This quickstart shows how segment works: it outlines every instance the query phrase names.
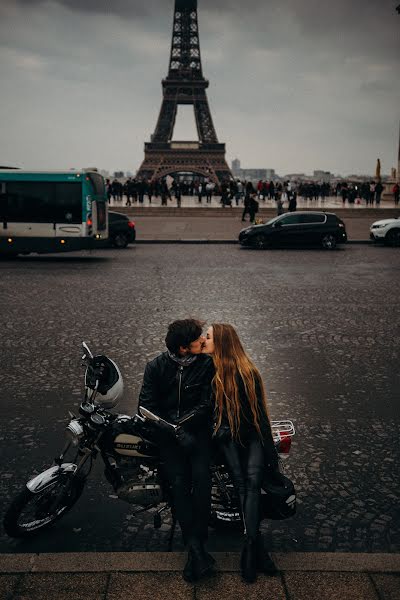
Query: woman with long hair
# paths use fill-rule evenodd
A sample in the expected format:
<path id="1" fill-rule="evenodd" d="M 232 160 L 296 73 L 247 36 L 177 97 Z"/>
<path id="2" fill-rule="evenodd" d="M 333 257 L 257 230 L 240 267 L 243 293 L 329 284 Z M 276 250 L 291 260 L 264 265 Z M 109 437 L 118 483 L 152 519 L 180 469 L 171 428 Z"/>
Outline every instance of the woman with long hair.
<path id="1" fill-rule="evenodd" d="M 213 394 L 215 405 L 214 436 L 223 453 L 240 500 L 245 536 L 241 559 L 241 570 L 243 579 L 250 583 L 256 581 L 258 571 L 270 575 L 276 574 L 277 570 L 271 558 L 264 550 L 259 528 L 261 519 L 260 508 L 261 486 L 267 464 L 275 469 L 278 459 L 273 441 L 264 387 L 259 371 L 246 353 L 234 327 L 228 324 L 212 324 L 207 331 L 203 352 L 210 354 L 213 359 L 215 370 L 213 381 Z"/>

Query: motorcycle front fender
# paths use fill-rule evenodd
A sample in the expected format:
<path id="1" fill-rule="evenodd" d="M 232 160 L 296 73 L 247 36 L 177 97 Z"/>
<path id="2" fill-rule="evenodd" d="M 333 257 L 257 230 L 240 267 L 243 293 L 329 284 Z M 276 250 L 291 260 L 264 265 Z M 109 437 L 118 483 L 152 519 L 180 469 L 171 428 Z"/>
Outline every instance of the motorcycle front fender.
<path id="1" fill-rule="evenodd" d="M 77 465 L 70 463 L 65 463 L 60 466 L 54 466 L 44 471 L 40 474 L 29 480 L 26 486 L 32 493 L 36 494 L 42 491 L 51 485 L 53 482 L 66 473 L 76 473 Z"/>

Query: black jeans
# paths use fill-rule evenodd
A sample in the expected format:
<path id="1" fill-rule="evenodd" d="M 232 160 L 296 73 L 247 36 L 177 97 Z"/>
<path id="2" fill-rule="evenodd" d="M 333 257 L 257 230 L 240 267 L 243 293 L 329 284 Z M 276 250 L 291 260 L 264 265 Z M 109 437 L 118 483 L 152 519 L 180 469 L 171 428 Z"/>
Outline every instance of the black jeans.
<path id="1" fill-rule="evenodd" d="M 196 446 L 190 454 L 175 441 L 161 445 L 160 450 L 163 467 L 163 472 L 170 486 L 176 517 L 181 527 L 184 543 L 187 544 L 191 538 L 197 538 L 203 541 L 207 540 L 211 505 L 211 474 L 210 470 L 211 452 L 211 439 L 209 434 L 204 432 L 196 435 Z"/>
<path id="2" fill-rule="evenodd" d="M 232 440 L 223 442 L 221 447 L 237 493 L 240 499 L 245 532 L 249 539 L 255 539 L 258 533 L 261 518 L 260 511 L 260 499 L 261 487 L 265 465 L 264 448 L 257 434 L 254 434 L 241 444 Z"/>

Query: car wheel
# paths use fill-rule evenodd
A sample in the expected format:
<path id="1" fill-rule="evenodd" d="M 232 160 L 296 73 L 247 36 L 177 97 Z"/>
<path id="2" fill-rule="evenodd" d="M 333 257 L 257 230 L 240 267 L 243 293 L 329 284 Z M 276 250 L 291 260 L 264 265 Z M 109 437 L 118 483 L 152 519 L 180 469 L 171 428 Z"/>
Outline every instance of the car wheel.
<path id="1" fill-rule="evenodd" d="M 264 249 L 268 248 L 269 244 L 265 236 L 264 236 L 260 234 L 256 236 L 255 236 L 253 240 L 253 246 L 259 249 Z"/>
<path id="2" fill-rule="evenodd" d="M 122 249 L 127 247 L 128 243 L 128 239 L 125 233 L 116 233 L 112 240 L 112 243 L 115 248 Z"/>
<path id="3" fill-rule="evenodd" d="M 389 231 L 385 237 L 385 242 L 389 245 L 393 247 L 399 247 L 400 245 L 400 229 L 395 229 L 389 230 Z"/>
<path id="4" fill-rule="evenodd" d="M 322 236 L 321 240 L 321 244 L 323 248 L 328 250 L 332 250 L 336 248 L 337 242 L 335 235 L 331 234 L 326 234 Z"/>

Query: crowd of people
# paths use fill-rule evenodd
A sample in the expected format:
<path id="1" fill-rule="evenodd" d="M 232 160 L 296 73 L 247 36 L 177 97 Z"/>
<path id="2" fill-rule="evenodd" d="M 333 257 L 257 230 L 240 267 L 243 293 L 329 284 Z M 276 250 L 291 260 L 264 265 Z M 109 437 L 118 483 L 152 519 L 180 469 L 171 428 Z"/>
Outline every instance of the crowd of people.
<path id="1" fill-rule="evenodd" d="M 153 199 L 161 198 L 161 206 L 167 206 L 169 201 L 176 200 L 177 206 L 181 207 L 182 196 L 189 196 L 196 197 L 198 204 L 211 204 L 213 197 L 219 197 L 221 208 L 244 205 L 242 221 L 248 213 L 253 223 L 261 201 L 264 203 L 269 200 L 275 204 L 278 215 L 285 212 L 285 206 L 289 212 L 297 211 L 297 199 L 301 198 L 307 201 L 323 201 L 329 197 L 341 197 L 343 205 L 363 204 L 367 206 L 380 205 L 382 194 L 384 188 L 380 180 L 358 183 L 343 181 L 333 186 L 326 182 L 314 182 L 272 181 L 260 181 L 256 184 L 250 181 L 242 181 L 238 179 L 232 179 L 216 185 L 211 179 L 183 181 L 174 178 L 155 180 L 138 179 L 131 177 L 123 183 L 116 179 L 106 179 L 107 196 L 109 201 L 125 202 L 126 206 L 130 206 L 134 203 L 144 204 L 146 196 L 150 205 Z M 395 205 L 399 205 L 399 186 L 396 182 L 392 190 Z"/>

